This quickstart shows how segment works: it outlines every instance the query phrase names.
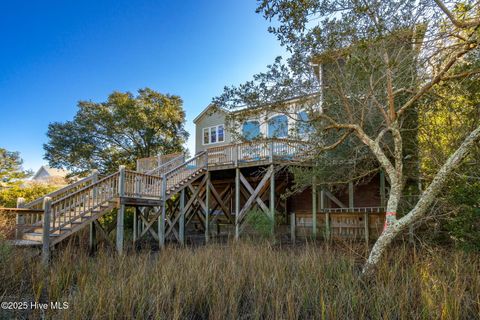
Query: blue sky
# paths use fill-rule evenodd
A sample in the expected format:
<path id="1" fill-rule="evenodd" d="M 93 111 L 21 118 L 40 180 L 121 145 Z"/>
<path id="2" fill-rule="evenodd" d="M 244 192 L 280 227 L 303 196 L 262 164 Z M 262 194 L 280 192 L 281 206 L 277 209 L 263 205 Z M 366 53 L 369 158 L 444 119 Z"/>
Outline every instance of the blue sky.
<path id="1" fill-rule="evenodd" d="M 91 1 L 0 1 L 0 125 L 0 147 L 20 152 L 26 168 L 35 170 L 44 163 L 42 144 L 46 142 L 47 127 L 50 122 L 71 120 L 75 113 L 78 100 L 105 101 L 109 93 L 115 90 L 135 92 L 138 88 L 149 87 L 163 93 L 177 94 L 183 98 L 187 117 L 187 130 L 192 134 L 187 146 L 193 152 L 194 125 L 191 120 L 227 85 L 238 84 L 250 79 L 253 74 L 263 70 L 276 56 L 284 53 L 274 35 L 267 33 L 268 22 L 255 12 L 256 0 L 223 0 Z"/>

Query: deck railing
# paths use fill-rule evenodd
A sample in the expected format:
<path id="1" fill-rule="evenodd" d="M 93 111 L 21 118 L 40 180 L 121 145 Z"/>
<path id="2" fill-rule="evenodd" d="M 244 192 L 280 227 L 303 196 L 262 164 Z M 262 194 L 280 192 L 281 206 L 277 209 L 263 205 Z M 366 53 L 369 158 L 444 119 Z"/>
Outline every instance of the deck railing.
<path id="1" fill-rule="evenodd" d="M 155 169 L 175 158 L 177 158 L 184 155 L 182 154 L 184 153 L 173 153 L 175 154 L 160 155 L 152 157 L 137 159 L 137 164 L 136 171 L 144 173 L 146 173 Z"/>
<path id="2" fill-rule="evenodd" d="M 309 156 L 309 146 L 306 142 L 287 139 L 271 139 L 267 140 L 263 140 L 232 144 L 216 147 L 207 148 L 208 165 L 236 164 L 236 163 L 260 161 L 271 161 L 275 160 L 284 161 L 294 161 L 305 160 L 305 156 Z"/>
<path id="3" fill-rule="evenodd" d="M 137 198 L 160 198 L 162 195 L 162 177 L 126 170 L 125 173 L 125 181 L 124 196 L 128 197 Z"/>

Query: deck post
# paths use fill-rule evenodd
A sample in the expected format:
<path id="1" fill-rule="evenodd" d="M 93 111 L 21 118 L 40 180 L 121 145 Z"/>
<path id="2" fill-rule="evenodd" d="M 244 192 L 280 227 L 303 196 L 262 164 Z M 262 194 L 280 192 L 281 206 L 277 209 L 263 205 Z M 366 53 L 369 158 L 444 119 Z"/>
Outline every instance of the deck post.
<path id="1" fill-rule="evenodd" d="M 119 173 L 118 192 L 120 200 L 120 207 L 117 214 L 116 239 L 116 249 L 118 254 L 123 254 L 124 226 L 124 220 L 125 206 L 122 202 L 122 198 L 125 193 L 125 166 L 121 165 L 119 168 Z"/>
<path id="2" fill-rule="evenodd" d="M 165 230 L 166 210 L 167 198 L 166 194 L 167 184 L 165 173 L 162 176 L 162 210 L 158 220 L 158 228 L 159 246 L 162 250 L 165 246 Z"/>
<path id="3" fill-rule="evenodd" d="M 385 188 L 385 174 L 383 170 L 381 171 L 380 172 L 380 191 L 381 205 L 379 205 L 383 208 L 385 208 L 386 201 Z"/>
<path id="4" fill-rule="evenodd" d="M 184 187 L 181 191 L 180 196 L 180 206 L 179 211 L 180 209 L 179 228 L 179 236 L 181 245 L 184 246 L 185 244 L 185 189 Z"/>
<path id="5" fill-rule="evenodd" d="M 48 267 L 50 258 L 50 233 L 51 211 L 51 203 L 52 201 L 50 197 L 45 197 L 43 201 L 43 208 L 44 212 L 43 217 L 43 223 L 42 246 L 42 263 L 44 267 Z"/>
<path id="6" fill-rule="evenodd" d="M 270 163 L 273 163 L 273 159 L 274 145 L 273 141 L 274 140 L 270 141 L 269 146 L 269 157 Z"/>
<path id="7" fill-rule="evenodd" d="M 94 221 L 91 221 L 89 227 L 89 248 L 90 254 L 93 254 L 95 250 L 95 246 L 96 238 Z M 91 205 L 94 206 L 98 203 L 96 203 L 97 193 L 97 189 L 95 186 L 92 191 L 92 198 Z M 95 184 L 98 180 L 98 170 L 94 169 L 91 174 L 92 178 L 92 184 Z"/>
<path id="8" fill-rule="evenodd" d="M 315 175 L 313 175 L 312 180 L 312 187 L 311 185 L 312 193 L 312 238 L 315 239 L 317 238 L 317 180 Z"/>
<path id="9" fill-rule="evenodd" d="M 365 232 L 364 230 L 365 237 L 365 241 L 368 248 L 369 240 L 369 216 L 368 211 L 365 211 L 364 217 L 364 221 L 365 225 L 364 224 Z"/>
<path id="10" fill-rule="evenodd" d="M 236 167 L 235 186 L 235 239 L 239 241 L 240 231 L 240 223 L 239 219 L 240 207 L 240 168 Z"/>
<path id="11" fill-rule="evenodd" d="M 290 215 L 290 232 L 292 244 L 296 242 L 296 216 L 295 212 L 292 212 Z"/>
<path id="12" fill-rule="evenodd" d="M 21 220 L 21 217 L 19 213 L 17 211 L 16 216 L 16 221 L 15 238 L 18 239 L 19 239 L 21 234 L 23 234 L 23 232 L 20 232 L 19 227 L 20 224 L 23 224 Z M 25 199 L 21 197 L 19 197 L 18 199 L 17 197 L 17 202 L 16 207 L 19 208 L 24 208 L 25 206 Z"/>
<path id="13" fill-rule="evenodd" d="M 208 170 L 206 173 L 206 184 L 205 188 L 206 192 L 205 199 L 205 211 L 206 209 L 205 216 L 205 243 L 209 243 L 209 227 L 210 223 L 209 219 L 210 211 L 210 173 Z"/>
<path id="14" fill-rule="evenodd" d="M 348 185 L 348 189 L 349 207 L 350 209 L 354 208 L 354 189 L 353 182 L 349 182 Z"/>
<path id="15" fill-rule="evenodd" d="M 138 234 L 138 224 L 139 208 L 137 207 L 135 207 L 135 209 L 133 213 L 133 243 L 134 249 L 137 240 Z"/>
<path id="16" fill-rule="evenodd" d="M 271 227 L 271 236 L 274 237 L 275 227 L 275 177 L 274 166 L 272 163 L 270 166 L 271 173 L 270 180 L 270 207 Z M 271 149 L 273 153 L 273 148 Z M 273 142 L 272 145 L 273 146 Z"/>
<path id="17" fill-rule="evenodd" d="M 323 188 L 321 189 L 321 192 L 320 192 L 320 209 L 321 209 L 321 211 L 325 211 L 325 239 L 328 240 L 330 239 L 330 215 L 328 211 L 325 211 L 325 192 Z"/>

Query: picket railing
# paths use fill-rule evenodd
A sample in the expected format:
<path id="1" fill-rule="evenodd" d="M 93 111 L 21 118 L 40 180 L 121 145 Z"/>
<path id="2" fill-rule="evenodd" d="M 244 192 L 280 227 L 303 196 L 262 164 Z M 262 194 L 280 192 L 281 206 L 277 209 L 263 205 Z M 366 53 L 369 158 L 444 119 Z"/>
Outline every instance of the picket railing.
<path id="1" fill-rule="evenodd" d="M 137 163 L 136 171 L 143 173 L 146 173 L 153 170 L 157 168 L 173 159 L 183 156 L 183 153 L 173 153 L 175 154 L 160 155 L 152 157 L 138 159 L 136 165 Z"/>
<path id="2" fill-rule="evenodd" d="M 53 201 L 75 193 L 79 190 L 95 182 L 96 178 L 98 177 L 98 173 L 96 171 L 89 176 L 78 181 L 74 183 L 52 192 L 44 196 L 25 204 L 23 207 L 33 209 L 42 209 L 44 197 L 50 197 Z"/>
<path id="3" fill-rule="evenodd" d="M 73 223 L 80 222 L 82 218 L 88 214 L 93 214 L 95 209 L 98 209 L 113 199 L 118 195 L 119 185 L 119 172 L 114 173 L 101 179 L 95 183 L 76 191 L 77 192 L 51 202 L 50 215 L 50 233 L 54 233 L 66 227 L 71 227 Z"/>
<path id="4" fill-rule="evenodd" d="M 154 175 L 145 174 L 133 171 L 126 170 L 124 184 L 125 182 L 124 196 L 128 197 L 137 198 L 160 198 L 162 195 L 162 177 Z"/>
<path id="5" fill-rule="evenodd" d="M 179 184 L 193 174 L 198 171 L 202 169 L 206 168 L 207 162 L 207 154 L 205 151 L 200 153 L 194 157 L 190 159 L 168 172 L 163 175 L 166 181 L 166 188 L 169 189 Z"/>
<path id="6" fill-rule="evenodd" d="M 155 168 L 146 172 L 145 173 L 145 174 L 157 176 L 161 176 L 179 166 L 185 162 L 185 153 L 184 155 L 183 153 L 179 155 L 166 162 Z"/>
<path id="7" fill-rule="evenodd" d="M 279 160 L 282 161 L 293 161 L 304 160 L 309 154 L 310 147 L 306 142 L 287 139 L 271 139 L 265 140 L 254 141 L 209 148 L 207 149 L 208 165 L 220 165 L 240 163 L 244 162 L 267 161 Z"/>

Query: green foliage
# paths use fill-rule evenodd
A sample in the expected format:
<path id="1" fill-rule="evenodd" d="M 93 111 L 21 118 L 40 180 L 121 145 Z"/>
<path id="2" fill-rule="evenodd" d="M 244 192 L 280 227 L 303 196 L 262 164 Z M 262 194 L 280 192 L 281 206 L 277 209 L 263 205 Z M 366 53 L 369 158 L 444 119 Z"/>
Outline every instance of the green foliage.
<path id="1" fill-rule="evenodd" d="M 470 182 L 466 179 L 460 179 L 457 183 L 450 187 L 447 200 L 454 213 L 451 217 L 448 218 L 445 224 L 445 228 L 449 235 L 456 245 L 465 250 L 470 251 L 475 251 L 480 252 L 480 181 Z"/>
<path id="2" fill-rule="evenodd" d="M 260 210 L 250 210 L 246 215 L 246 220 L 249 226 L 251 226 L 262 238 L 266 239 L 272 237 L 272 231 L 274 227 L 274 221 L 264 212 Z"/>
<path id="3" fill-rule="evenodd" d="M 30 202 L 51 192 L 59 188 L 58 187 L 49 185 L 41 184 L 32 184 L 25 186 L 15 185 L 9 188 L 1 189 L 0 192 L 0 206 L 7 207 L 16 207 L 17 198 L 21 197 L 25 199 L 26 202 Z"/>
<path id="4" fill-rule="evenodd" d="M 62 123 L 56 122 L 49 125 L 47 135 L 49 139 L 48 143 L 44 145 L 46 159 L 52 167 L 66 168 L 75 173 L 79 173 L 97 169 L 103 173 L 115 171 L 122 164 L 134 169 L 136 159 L 146 157 L 183 151 L 183 145 L 189 134 L 184 130 L 185 116 L 180 97 L 173 95 L 164 95 L 148 88 L 138 90 L 137 97 L 131 93 L 114 92 L 110 94 L 106 102 L 97 103 L 89 101 L 81 101 L 77 104 L 79 109 L 73 120 Z"/>
<path id="5" fill-rule="evenodd" d="M 27 171 L 23 170 L 22 165 L 23 161 L 20 157 L 19 153 L 10 151 L 0 147 L 0 188 L 3 185 L 9 185 L 23 179 L 27 178 L 32 173 Z"/>

